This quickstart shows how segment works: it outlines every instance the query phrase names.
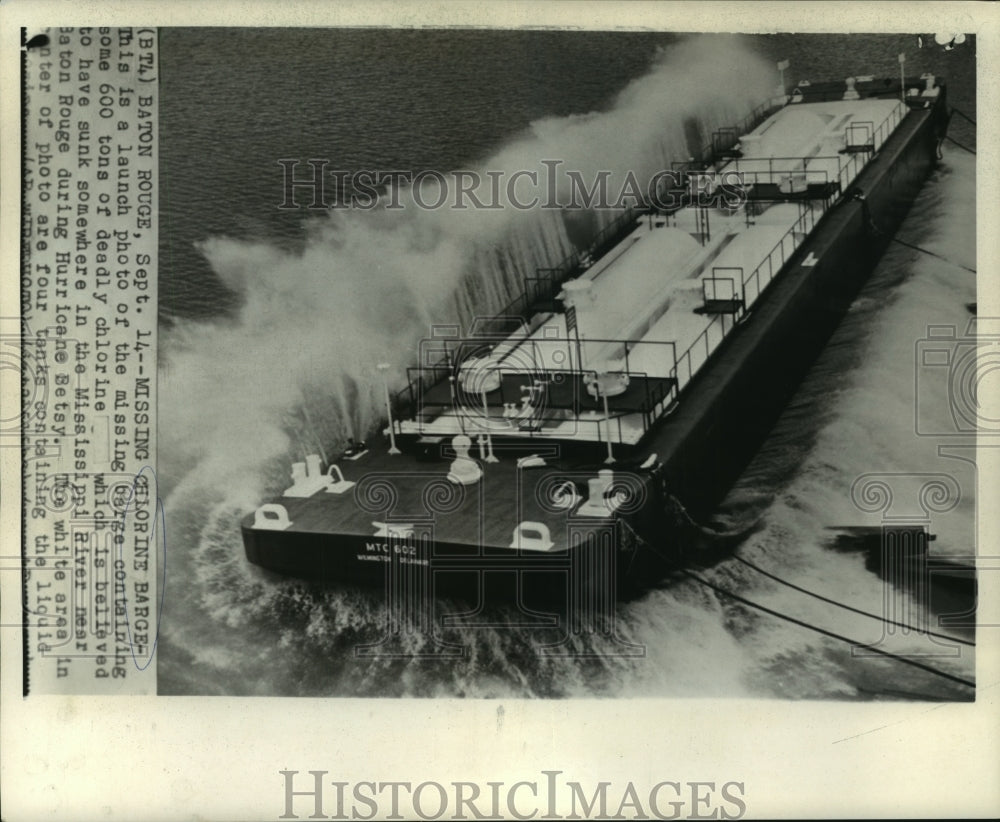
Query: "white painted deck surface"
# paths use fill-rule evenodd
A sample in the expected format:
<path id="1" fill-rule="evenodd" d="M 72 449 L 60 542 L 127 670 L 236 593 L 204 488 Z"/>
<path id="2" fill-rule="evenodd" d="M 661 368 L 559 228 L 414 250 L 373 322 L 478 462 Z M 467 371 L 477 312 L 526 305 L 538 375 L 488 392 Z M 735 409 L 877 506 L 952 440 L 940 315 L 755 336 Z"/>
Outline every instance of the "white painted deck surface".
<path id="1" fill-rule="evenodd" d="M 860 170 L 866 158 L 840 152 L 850 143 L 858 144 L 872 140 L 877 150 L 906 113 L 905 106 L 898 100 L 859 100 L 855 101 L 835 101 L 783 108 L 740 141 L 743 156 L 721 166 L 719 172 L 736 171 L 744 174 L 748 182 L 778 183 L 790 173 L 805 174 L 808 183 L 840 181 L 844 189 Z"/>
<path id="2" fill-rule="evenodd" d="M 773 203 L 748 221 L 743 210 L 731 215 L 713 209 L 709 216 L 710 241 L 699 243 L 696 209 L 682 209 L 661 225 L 663 217 L 645 217 L 637 229 L 580 277 L 592 281 L 593 302 L 585 301 L 576 309 L 579 348 L 562 312 L 550 315 L 525 339 L 523 329 L 493 348 L 500 368 L 512 372 L 579 369 L 596 369 L 659 377 L 676 377 L 680 391 L 707 360 L 735 323 L 731 315 L 695 313 L 704 303 L 705 278 L 730 278 L 733 286 L 720 282 L 718 298 L 740 297 L 749 309 L 822 215 L 822 202 Z M 846 130 L 851 124 L 872 123 L 849 141 L 856 143 L 874 140 L 876 151 L 906 113 L 899 101 L 865 100 L 794 105 L 783 108 L 741 141 L 745 156 L 725 164 L 720 170 L 752 171 L 758 182 L 777 182 L 804 167 L 810 183 L 839 179 L 843 190 L 867 162 L 868 153 L 839 153 L 848 140 Z M 534 436 L 557 439 L 604 440 L 634 444 L 646 433 L 641 413 L 625 414 L 606 422 L 597 401 L 585 396 L 584 407 L 594 404 L 578 418 L 566 419 L 555 413 Z M 520 433 L 516 422 L 497 416 L 484 419 L 448 408 L 433 420 L 405 421 L 400 426 L 405 433 L 448 434 L 489 430 L 495 436 Z"/>

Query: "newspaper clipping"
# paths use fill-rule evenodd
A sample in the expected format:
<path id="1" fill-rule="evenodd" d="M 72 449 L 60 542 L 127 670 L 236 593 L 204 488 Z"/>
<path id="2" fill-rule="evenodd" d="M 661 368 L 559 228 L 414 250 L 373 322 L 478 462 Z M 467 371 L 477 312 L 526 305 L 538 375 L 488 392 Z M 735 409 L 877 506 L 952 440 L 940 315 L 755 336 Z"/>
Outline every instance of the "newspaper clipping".
<path id="1" fill-rule="evenodd" d="M 997 533 L 988 503 L 1000 432 L 995 412 L 1000 313 L 986 273 L 998 255 L 983 214 L 995 203 L 997 15 L 908 5 L 905 31 L 858 3 L 848 31 L 763 33 L 759 18 L 806 31 L 813 11 L 770 5 L 563 3 L 305 9 L 277 16 L 277 6 L 131 13 L 48 14 L 5 8 L 2 346 L 4 790 L 11 818 L 728 819 L 792 816 L 990 815 L 1000 809 L 995 705 Z"/>

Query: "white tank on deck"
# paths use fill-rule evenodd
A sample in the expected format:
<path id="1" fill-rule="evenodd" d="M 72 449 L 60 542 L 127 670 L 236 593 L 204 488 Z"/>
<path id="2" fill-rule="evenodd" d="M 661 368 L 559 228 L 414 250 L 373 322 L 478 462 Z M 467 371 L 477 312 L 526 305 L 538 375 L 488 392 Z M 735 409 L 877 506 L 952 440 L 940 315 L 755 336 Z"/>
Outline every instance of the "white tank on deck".
<path id="1" fill-rule="evenodd" d="M 777 115 L 782 123 L 780 128 L 770 127 L 762 134 L 760 157 L 771 157 L 780 158 L 801 157 L 828 127 L 832 117 L 823 116 L 806 108 L 792 107 L 783 110 Z"/>
<path id="2" fill-rule="evenodd" d="M 763 156 L 762 153 L 762 135 L 758 134 L 748 134 L 740 137 L 739 141 L 742 158 L 747 159 L 751 159 Z"/>
<path id="3" fill-rule="evenodd" d="M 477 358 L 469 358 L 462 363 L 459 374 L 459 381 L 463 389 L 467 392 L 478 394 L 483 393 L 490 393 L 500 388 L 501 374 L 501 367 L 499 361 L 491 355 Z"/>
<path id="4" fill-rule="evenodd" d="M 566 308 L 575 307 L 578 312 L 585 310 L 594 305 L 593 281 L 588 278 L 579 278 L 566 281 L 563 285 L 563 301 Z"/>

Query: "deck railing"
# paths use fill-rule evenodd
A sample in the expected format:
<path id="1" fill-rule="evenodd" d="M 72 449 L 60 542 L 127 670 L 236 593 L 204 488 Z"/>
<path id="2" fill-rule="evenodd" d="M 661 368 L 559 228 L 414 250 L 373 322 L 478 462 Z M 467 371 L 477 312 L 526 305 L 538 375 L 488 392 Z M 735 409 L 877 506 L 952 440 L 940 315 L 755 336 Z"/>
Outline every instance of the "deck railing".
<path id="1" fill-rule="evenodd" d="M 628 208 L 599 231 L 586 251 L 573 251 L 554 267 L 537 269 L 535 277 L 527 277 L 521 294 L 494 316 L 476 321 L 477 335 L 487 338 L 497 335 L 517 321 L 527 325 L 543 304 L 555 299 L 563 283 L 585 270 L 633 230 L 641 214 L 647 212 L 645 206 L 633 206 Z M 414 413 L 413 399 L 419 389 L 426 387 L 427 373 L 409 374 L 415 369 L 408 369 L 408 384 L 394 394 L 394 406 L 402 416 Z M 448 356 L 446 340 L 437 340 L 444 346 L 445 356 L 422 367 L 433 374 L 438 367 L 451 368 L 454 362 Z"/>
<path id="2" fill-rule="evenodd" d="M 681 392 L 709 357 L 718 347 L 735 325 L 736 317 L 726 313 L 720 313 L 713 316 L 709 324 L 686 350 L 677 357 L 677 363 L 672 375 L 676 381 L 677 391 Z"/>
<path id="3" fill-rule="evenodd" d="M 848 186 L 857 176 L 870 158 L 870 154 L 879 151 L 892 132 L 901 121 L 907 112 L 906 107 L 901 103 L 897 103 L 883 121 L 872 129 L 871 152 L 864 151 L 852 152 L 845 155 L 838 155 L 838 181 L 840 185 L 841 191 L 846 191 Z"/>
<path id="4" fill-rule="evenodd" d="M 829 169 L 809 168 L 811 163 L 836 161 L 838 169 L 836 180 L 841 183 L 841 190 L 845 190 L 866 162 L 865 151 L 853 151 L 846 154 L 818 155 L 807 157 L 780 157 L 752 158 L 740 157 L 731 159 L 725 167 L 727 171 L 737 171 L 746 183 L 775 182 L 788 175 L 804 175 L 806 183 L 823 184 L 831 182 Z M 872 122 L 855 123 L 856 126 L 866 126 L 864 133 L 870 137 L 863 145 L 870 147 L 872 152 L 877 152 L 905 115 L 907 109 L 899 102 L 876 127 Z M 759 167 L 766 163 L 766 171 Z M 858 148 L 863 144 L 851 144 Z"/>
<path id="5" fill-rule="evenodd" d="M 526 278 L 523 292 L 494 317 L 477 323 L 477 335 L 473 340 L 447 339 L 433 340 L 443 354 L 436 362 L 407 369 L 408 384 L 394 396 L 398 419 L 416 420 L 426 402 L 426 392 L 449 378 L 457 378 L 458 364 L 472 353 L 459 350 L 474 340 L 481 352 L 490 352 L 502 336 L 512 350 L 522 347 L 541 321 L 534 317 L 540 310 L 551 309 L 563 283 L 586 270 L 633 230 L 640 215 L 650 210 L 644 203 L 627 209 L 597 233 L 588 250 L 571 252 L 556 267 L 538 269 L 535 276 Z M 769 182 L 774 182 L 774 175 L 805 174 L 807 183 L 830 184 L 831 169 L 808 168 L 811 163 L 836 160 L 838 191 L 844 192 L 870 158 L 868 143 L 844 154 L 791 158 L 730 158 L 724 157 L 741 135 L 751 131 L 782 106 L 770 99 L 755 108 L 738 126 L 718 130 L 694 160 L 671 164 L 673 168 L 683 171 L 709 168 L 714 162 L 725 160 L 729 168 L 751 176 L 753 182 L 762 182 L 766 173 Z M 665 373 L 674 380 L 671 388 L 666 382 L 646 383 L 649 393 L 641 410 L 644 429 L 659 417 L 723 341 L 738 320 L 739 313 L 718 313 L 685 351 L 678 356 L 674 342 L 610 340 L 543 339 L 542 344 L 566 343 L 568 362 L 579 364 L 580 345 L 588 349 L 595 344 L 621 345 L 626 373 L 635 377 L 648 378 L 647 372 L 633 371 L 630 360 L 637 345 L 668 345 L 672 364 Z M 833 195 L 813 200 L 764 258 L 741 282 L 742 313 L 759 298 L 833 201 Z M 871 124 L 871 151 L 877 152 L 908 111 L 900 101 L 879 125 Z M 812 93 L 803 88 L 805 102 L 843 99 L 843 89 Z M 622 442 L 621 418 L 632 411 L 612 414 L 617 421 L 617 441 Z M 588 370 L 577 367 L 560 373 L 575 377 Z M 863 88 L 863 97 L 878 97 L 893 90 L 889 87 L 876 95 Z M 521 340 L 508 338 L 512 328 L 522 328 Z M 768 171 L 754 169 L 750 164 L 766 162 Z M 921 85 L 908 79 L 906 89 Z M 783 161 L 797 166 L 781 168 Z"/>
<path id="6" fill-rule="evenodd" d="M 878 151 L 892 132 L 899 124 L 905 116 L 908 111 L 907 107 L 901 102 L 894 107 L 886 118 L 876 127 L 873 138 L 875 151 Z"/>
<path id="7" fill-rule="evenodd" d="M 545 392 L 540 407 L 529 409 L 531 426 L 517 428 L 520 436 L 542 435 L 545 427 L 567 422 L 566 410 L 576 419 L 587 409 L 603 414 L 600 396 L 584 390 L 585 382 L 599 373 L 628 377 L 629 390 L 623 397 L 609 400 L 612 419 L 638 415 L 644 432 L 675 398 L 676 344 L 672 341 L 635 340 L 603 338 L 547 337 L 536 340 L 486 340 L 479 338 L 443 340 L 444 362 L 407 369 L 410 414 L 396 414 L 397 432 L 407 419 L 421 432 L 434 432 L 442 415 L 454 412 L 447 426 L 474 431 L 484 412 L 491 420 L 504 419 L 504 412 L 525 400 L 525 386 L 544 386 Z M 463 384 L 463 362 L 480 369 L 480 377 L 495 371 L 500 383 L 485 394 L 466 389 Z M 495 357 L 495 364 L 476 367 L 469 360 L 485 356 Z M 616 441 L 623 442 L 621 430 Z"/>
<path id="8" fill-rule="evenodd" d="M 744 184 L 778 184 L 786 178 L 793 175 L 804 179 L 805 183 L 823 185 L 831 182 L 830 170 L 826 168 L 809 168 L 810 164 L 822 162 L 836 162 L 839 170 L 842 159 L 841 155 L 817 155 L 809 157 L 791 157 L 733 158 L 725 167 L 723 173 L 736 172 Z"/>
<path id="9" fill-rule="evenodd" d="M 812 208 L 804 210 L 796 221 L 783 235 L 767 255 L 743 280 L 742 293 L 744 305 L 748 307 L 755 301 L 771 282 L 807 234 L 811 232 L 819 218 L 826 211 L 825 207 L 818 207 L 819 215 Z"/>
<path id="10" fill-rule="evenodd" d="M 753 130 L 776 111 L 784 106 L 775 102 L 772 98 L 756 106 L 753 110 L 736 125 L 719 129 L 714 132 L 710 141 L 689 161 L 672 162 L 672 168 L 676 170 L 694 170 L 703 169 L 725 155 L 738 140 L 740 136 Z"/>
<path id="11" fill-rule="evenodd" d="M 925 88 L 923 77 L 907 77 L 901 82 L 898 78 L 879 78 L 873 81 L 856 81 L 855 89 L 862 99 L 882 99 L 887 98 L 900 99 L 901 90 L 905 90 L 907 99 L 911 98 L 911 91 L 921 92 Z M 795 86 L 789 93 L 789 99 L 793 98 L 796 92 L 802 95 L 801 103 L 827 102 L 842 100 L 847 87 L 836 83 L 830 84 Z"/>
<path id="12" fill-rule="evenodd" d="M 781 237 L 759 264 L 744 277 L 741 284 L 742 310 L 738 314 L 746 311 L 759 297 L 803 241 L 825 210 L 823 206 L 817 208 L 819 215 L 812 207 L 804 209 L 795 222 Z M 677 357 L 676 371 L 672 374 L 677 382 L 677 390 L 681 392 L 708 358 L 719 346 L 738 321 L 738 315 L 721 313 L 715 315 L 709 324 L 688 348 Z"/>

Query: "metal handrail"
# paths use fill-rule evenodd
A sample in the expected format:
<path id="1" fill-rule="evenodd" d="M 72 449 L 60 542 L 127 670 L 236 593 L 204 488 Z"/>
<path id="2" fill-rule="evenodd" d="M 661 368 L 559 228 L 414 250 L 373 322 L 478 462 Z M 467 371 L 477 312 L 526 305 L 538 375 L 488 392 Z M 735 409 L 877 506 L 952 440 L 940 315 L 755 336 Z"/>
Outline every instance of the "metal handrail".
<path id="1" fill-rule="evenodd" d="M 735 132 L 737 137 L 751 131 L 773 113 L 784 106 L 774 103 L 772 98 L 759 104 L 736 126 L 726 129 L 721 129 L 716 132 L 724 130 Z M 699 163 L 711 163 L 717 158 L 713 141 L 709 141 L 693 159 Z M 672 167 L 682 166 L 688 164 L 684 162 L 672 163 Z M 722 149 L 723 153 L 728 149 Z"/>
<path id="2" fill-rule="evenodd" d="M 620 346 L 625 359 L 625 368 L 612 372 L 636 376 L 649 376 L 644 372 L 631 370 L 629 356 L 638 346 L 658 346 L 671 349 L 672 357 L 675 353 L 676 347 L 675 341 L 614 338 L 579 338 L 564 336 L 527 341 L 534 347 L 541 345 L 549 346 L 560 345 L 585 347 L 595 345 L 607 345 Z M 446 372 L 444 376 L 455 373 L 456 367 L 469 358 L 468 356 L 446 362 L 442 359 L 430 365 L 412 366 L 407 369 L 408 374 L 412 372 L 418 376 L 410 381 L 414 383 L 423 382 L 419 378 L 423 372 L 430 372 L 434 380 L 433 385 L 440 380 L 436 372 Z M 552 369 L 541 366 L 533 366 L 531 373 L 572 374 L 590 374 L 598 370 L 591 367 L 579 367 Z M 490 340 L 479 337 L 453 338 L 441 341 L 455 348 L 467 345 L 483 348 L 490 346 Z M 528 373 L 522 368 L 498 364 L 491 369 L 507 374 Z M 498 345 L 507 342 L 509 338 L 497 338 L 493 341 Z M 537 361 L 538 356 L 536 352 L 531 358 L 533 363 Z"/>
<path id="3" fill-rule="evenodd" d="M 638 408 L 620 411 L 613 416 L 626 416 L 636 413 L 642 414 L 644 431 L 663 411 L 656 410 L 675 392 L 670 373 L 676 370 L 676 345 L 673 341 L 653 340 L 630 340 L 606 338 L 587 338 L 579 341 L 570 337 L 558 337 L 532 342 L 541 344 L 572 345 L 608 345 L 621 346 L 625 361 L 624 368 L 610 372 L 628 375 L 630 379 L 643 380 L 645 395 Z M 502 374 L 544 377 L 547 382 L 557 382 L 562 379 L 582 377 L 601 372 L 593 367 L 575 367 L 555 369 L 539 366 L 527 369 L 498 365 L 494 368 Z M 669 359 L 665 360 L 665 376 L 659 379 L 651 378 L 648 371 L 633 370 L 629 355 L 639 346 L 658 346 L 669 351 Z M 410 387 L 420 385 L 426 388 L 454 375 L 456 366 L 435 364 L 407 369 L 408 376 L 416 372 L 416 376 L 410 379 Z M 474 395 L 457 384 L 454 392 L 449 392 L 449 398 L 429 403 L 424 395 L 412 397 L 412 413 L 405 416 L 416 423 L 422 409 L 436 409 L 450 407 L 459 399 Z M 484 341 L 479 339 L 448 341 L 456 346 L 469 341 L 479 345 Z M 506 404 L 501 381 L 499 403 Z M 578 415 L 580 406 L 574 401 L 573 408 Z M 402 421 L 405 415 L 396 415 Z M 531 360 L 538 358 L 536 353 Z"/>
<path id="4" fill-rule="evenodd" d="M 859 92 L 862 99 L 879 99 L 891 95 L 898 100 L 902 89 L 908 90 L 913 89 L 921 90 L 924 86 L 923 79 L 919 77 L 905 78 L 901 87 L 900 78 L 887 78 L 889 83 L 880 87 L 876 90 L 874 84 L 866 83 L 862 86 L 856 86 L 855 90 Z M 795 89 L 802 94 L 801 104 L 842 100 L 845 88 L 821 89 L 810 86 L 796 86 Z"/>
<path id="5" fill-rule="evenodd" d="M 535 295 L 530 294 L 527 288 L 497 315 L 503 317 L 528 316 L 534 303 L 555 297 L 555 289 L 573 274 L 581 270 L 588 252 L 572 251 L 556 267 L 536 271 L 539 276 L 526 279 L 540 284 L 549 281 L 547 296 L 540 287 Z M 786 232 L 766 257 L 741 283 L 744 305 L 749 305 L 746 295 L 747 287 L 753 280 L 757 285 L 757 298 L 775 277 L 774 254 L 780 250 L 781 261 L 778 267 L 779 272 L 787 259 L 784 246 L 786 239 L 798 229 L 803 229 L 808 216 L 815 218 L 811 208 L 804 212 L 792 227 Z M 448 343 L 444 341 L 445 357 L 433 365 L 407 369 L 408 385 L 394 394 L 397 406 L 409 399 L 411 410 L 415 416 L 417 410 L 414 390 L 426 389 L 428 377 L 436 383 L 435 374 L 442 370 L 452 371 L 454 367 L 448 356 Z M 671 372 L 676 382 L 675 392 L 681 388 L 679 371 L 681 362 L 686 359 L 690 369 L 691 353 L 703 340 L 706 348 L 706 359 L 725 336 L 725 315 L 717 315 L 687 350 L 678 357 L 674 349 L 674 365 Z M 808 170 L 808 163 L 818 160 L 837 159 L 840 190 L 844 191 L 863 166 L 857 155 L 852 154 L 847 162 L 841 162 L 841 155 L 803 158 L 768 158 L 769 174 L 773 174 L 774 161 L 791 160 L 802 163 L 801 173 L 817 174 Z M 641 204 L 629 208 L 598 232 L 590 246 L 590 253 L 598 258 L 604 250 L 602 246 L 612 237 L 634 222 L 648 208 Z M 743 120 L 739 126 L 717 130 L 713 135 L 725 133 L 726 137 L 751 131 L 775 111 L 790 103 L 776 104 L 772 99 L 759 104 Z M 877 151 L 905 115 L 906 106 L 899 102 L 873 132 L 873 147 Z M 810 94 L 808 89 L 800 89 L 804 94 L 804 100 L 842 99 L 842 92 L 828 91 L 821 94 Z M 709 142 L 700 153 L 697 163 L 714 162 L 716 146 Z M 630 340 L 586 340 L 586 344 L 600 342 L 623 344 L 626 356 L 626 369 Z M 714 347 L 710 347 L 709 337 L 717 322 L 723 333 Z M 726 162 L 735 163 L 738 171 L 740 162 L 745 164 L 754 162 L 754 158 L 729 158 Z M 767 281 L 761 285 L 765 263 L 768 267 Z M 829 182 L 829 173 L 822 168 L 822 182 Z M 567 338 L 545 340 L 551 342 L 576 342 Z M 831 205 L 828 199 L 822 203 L 822 214 Z M 919 82 L 904 82 L 904 87 L 920 86 Z M 416 371 L 416 378 L 408 379 L 411 371 Z M 778 170 L 788 174 L 799 169 Z M 656 345 L 662 341 L 644 341 Z M 797 247 L 793 237 L 792 252 Z M 674 346 L 674 342 L 664 343 Z"/>
<path id="6" fill-rule="evenodd" d="M 598 232 L 590 246 L 590 254 L 599 254 L 602 246 L 611 238 L 631 226 L 646 209 L 639 206 L 631 206 Z M 543 281 L 547 278 L 551 283 L 550 288 L 552 292 L 574 273 L 580 269 L 584 254 L 578 251 L 569 253 L 556 267 L 539 269 L 535 273 L 545 272 L 549 276 L 528 278 L 535 281 Z M 550 293 L 548 297 L 537 295 L 532 300 L 526 287 L 514 300 L 494 315 L 500 317 L 527 316 L 533 303 L 554 297 L 554 293 Z M 403 404 L 408 396 L 412 398 L 414 385 L 409 384 L 395 393 L 396 404 Z M 432 365 L 437 366 L 448 364 L 443 359 Z"/>
<path id="7" fill-rule="evenodd" d="M 873 153 L 878 151 L 905 116 L 907 109 L 901 102 L 897 102 L 890 112 L 873 131 L 872 146 Z M 850 160 L 841 166 L 838 175 L 842 192 L 856 178 L 868 160 L 862 161 L 859 154 L 850 154 Z"/>
<path id="8" fill-rule="evenodd" d="M 773 280 L 775 276 L 775 267 L 772 261 L 776 252 L 780 252 L 781 260 L 776 270 L 781 269 L 800 243 L 795 242 L 794 236 L 797 231 L 804 235 L 815 226 L 815 217 L 811 208 L 803 211 L 792 226 L 785 232 L 760 263 L 744 278 L 741 285 L 745 307 L 749 305 L 746 294 L 746 286 L 754 279 L 759 284 L 755 300 Z M 693 353 L 699 346 L 704 345 L 705 351 L 705 363 L 735 325 L 734 321 L 727 332 L 725 325 L 726 313 L 715 316 L 689 347 L 676 358 L 675 368 L 671 373 L 675 380 L 678 393 L 691 380 L 698 369 L 692 367 Z M 715 344 L 711 345 L 710 338 L 717 323 L 722 332 Z M 768 280 L 762 287 L 759 283 L 763 278 L 763 266 L 768 265 Z M 681 362 L 686 362 L 688 368 L 687 379 L 682 381 Z M 785 244 L 790 236 L 792 240 L 792 248 L 786 255 Z M 812 217 L 812 226 L 806 230 L 806 225 Z"/>
<path id="9" fill-rule="evenodd" d="M 647 379 L 646 401 L 641 409 L 608 409 L 607 416 L 602 413 L 597 418 L 580 416 L 580 403 L 575 400 L 573 424 L 579 426 L 595 426 L 598 441 L 605 441 L 605 431 L 612 422 L 617 429 L 617 438 L 612 436 L 611 441 L 621 443 L 625 441 L 622 426 L 622 420 L 641 413 L 644 432 L 658 416 L 656 410 L 673 391 L 657 384 L 650 392 L 648 380 L 649 375 L 645 372 L 632 372 L 631 377 Z M 540 429 L 545 422 L 563 422 L 567 419 L 557 414 L 546 413 L 546 407 L 533 409 L 537 415 L 530 418 L 531 425 L 523 426 L 510 422 L 512 431 L 516 428 L 517 435 L 531 439 L 547 435 Z M 590 374 L 597 373 L 590 369 L 550 372 L 556 376 Z M 424 407 L 443 408 L 452 406 L 450 402 Z M 463 417 L 459 415 L 456 419 L 464 431 Z M 565 410 L 566 406 L 553 406 L 552 411 Z M 603 412 L 599 405 L 593 411 Z M 600 395 L 593 398 L 600 404 Z M 504 405 L 504 399 L 501 393 L 500 402 Z"/>
<path id="10" fill-rule="evenodd" d="M 744 279 L 742 284 L 744 307 L 748 305 L 759 297 L 776 276 L 773 259 L 776 252 L 780 251 L 781 260 L 777 268 L 778 273 L 798 246 L 793 237 L 796 231 L 805 235 L 815 227 L 816 219 L 826 212 L 831 203 L 823 201 L 820 215 L 815 215 L 812 208 L 806 209 L 795 222 L 782 236 L 761 262 Z M 674 376 L 678 393 L 692 379 L 696 370 L 691 367 L 692 353 L 703 342 L 706 350 L 705 362 L 726 336 L 724 319 L 726 314 L 716 316 L 688 348 L 677 357 Z M 874 143 L 876 152 L 905 115 L 905 108 L 900 102 L 874 131 Z M 842 192 L 859 172 L 859 155 L 852 154 L 849 161 L 840 166 L 840 154 L 836 158 L 838 162 L 838 179 L 842 180 Z M 710 347 L 709 336 L 718 320 L 723 332 L 714 347 Z M 757 285 L 757 291 L 752 301 L 747 299 L 747 287 L 753 280 Z M 687 381 L 681 381 L 681 362 L 686 362 L 688 369 Z M 785 254 L 785 241 L 792 235 L 792 250 Z M 768 267 L 767 281 L 762 283 L 765 263 Z M 854 174 L 844 181 L 847 170 L 854 168 Z M 810 159 L 834 159 L 831 157 L 816 157 Z M 806 225 L 811 217 L 811 224 L 807 230 Z M 773 158 L 778 159 L 795 159 L 791 158 Z"/>
<path id="11" fill-rule="evenodd" d="M 581 269 L 581 265 L 584 255 L 577 250 L 569 254 L 555 267 L 536 270 L 536 275 L 546 271 L 546 276 L 525 279 L 542 282 L 548 279 L 550 283 L 548 296 L 536 295 L 532 298 L 526 286 L 522 293 L 495 315 L 501 317 L 522 316 L 527 317 L 533 304 L 542 300 L 551 299 L 555 296 L 555 289 Z M 589 253 L 599 255 L 609 239 L 626 230 L 631 230 L 631 226 L 646 209 L 640 206 L 631 206 L 598 232 L 591 244 Z M 408 379 L 408 384 L 394 394 L 396 407 L 403 405 L 408 399 L 413 403 L 414 386 Z M 445 358 L 433 364 L 434 367 L 448 365 Z"/>

